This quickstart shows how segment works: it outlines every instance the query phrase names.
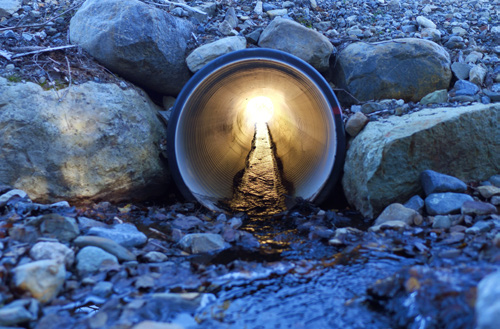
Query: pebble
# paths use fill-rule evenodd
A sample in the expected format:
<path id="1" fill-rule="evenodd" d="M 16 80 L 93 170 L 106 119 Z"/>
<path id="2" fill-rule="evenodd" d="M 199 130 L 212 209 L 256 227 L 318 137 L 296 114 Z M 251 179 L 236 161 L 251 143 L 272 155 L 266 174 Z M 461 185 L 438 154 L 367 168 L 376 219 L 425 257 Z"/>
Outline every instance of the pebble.
<path id="1" fill-rule="evenodd" d="M 397 221 L 395 220 L 401 221 L 409 225 L 420 225 L 423 220 L 422 216 L 415 210 L 406 207 L 401 204 L 397 203 L 393 203 L 385 208 L 375 221 L 375 225 L 380 225 L 390 221 Z"/>
<path id="2" fill-rule="evenodd" d="M 450 218 L 451 217 L 447 216 L 438 215 L 434 217 L 434 221 L 432 226 L 433 228 L 448 229 L 450 228 L 452 223 L 451 222 Z"/>
<path id="3" fill-rule="evenodd" d="M 150 251 L 143 256 L 146 261 L 150 263 L 159 263 L 167 261 L 168 257 L 163 253 L 155 251 Z"/>
<path id="4" fill-rule="evenodd" d="M 406 208 L 408 208 L 412 209 L 416 211 L 420 214 L 424 214 L 423 213 L 425 207 L 425 203 L 424 200 L 418 195 L 414 195 L 416 196 L 411 197 L 407 202 L 403 204 Z"/>
<path id="5" fill-rule="evenodd" d="M 492 222 L 482 221 L 477 221 L 473 226 L 466 229 L 465 232 L 465 233 L 470 234 L 478 234 L 482 232 L 489 232 L 494 225 Z"/>
<path id="6" fill-rule="evenodd" d="M 451 92 L 452 92 L 453 96 L 459 96 L 461 95 L 472 96 L 478 93 L 479 91 L 479 87 L 475 84 L 465 80 L 457 80 L 455 84 Z"/>
<path id="7" fill-rule="evenodd" d="M 454 62 L 451 66 L 451 68 L 456 77 L 460 80 L 465 80 L 469 79 L 469 73 L 472 67 L 469 64 L 457 62 Z"/>
<path id="8" fill-rule="evenodd" d="M 38 317 L 40 307 L 39 302 L 35 299 L 29 298 L 31 299 L 22 299 L 16 300 L 0 308 L 0 326 L 4 327 L 8 327 L 20 324 L 20 325 L 36 320 Z"/>
<path id="9" fill-rule="evenodd" d="M 127 223 L 122 224 L 117 224 L 110 228 L 96 227 L 92 227 L 88 232 L 89 235 L 94 235 L 106 238 L 112 240 L 125 247 L 137 247 L 145 244 L 147 240 L 146 235 L 138 230 L 135 225 Z"/>
<path id="10" fill-rule="evenodd" d="M 350 116 L 345 127 L 346 131 L 351 137 L 355 137 L 364 127 L 369 121 L 368 117 L 362 113 L 357 111 L 354 115 Z"/>
<path id="11" fill-rule="evenodd" d="M 449 192 L 443 193 L 434 193 L 429 195 L 425 198 L 425 202 L 426 210 L 429 215 L 444 215 L 456 213 L 459 213 L 464 202 L 467 201 L 473 201 L 472 197 L 466 194 Z"/>
<path id="12" fill-rule="evenodd" d="M 113 255 L 107 252 L 100 248 L 91 246 L 87 246 L 79 251 L 76 257 L 77 263 L 76 267 L 80 275 L 84 275 L 90 273 L 96 272 L 102 269 L 104 265 L 118 265 L 118 259 Z"/>
<path id="13" fill-rule="evenodd" d="M 110 239 L 96 236 L 80 236 L 74 240 L 74 245 L 81 248 L 91 246 L 97 247 L 115 256 L 118 260 L 123 261 L 136 261 L 136 256 L 126 248 L 114 241 Z"/>
<path id="14" fill-rule="evenodd" d="M 469 81 L 479 86 L 482 86 L 484 82 L 487 73 L 487 69 L 484 65 L 480 64 L 482 65 L 476 65 L 470 70 L 469 75 Z"/>
<path id="15" fill-rule="evenodd" d="M 446 103 L 448 100 L 448 92 L 445 88 L 441 90 L 437 90 L 433 92 L 428 94 L 421 99 L 420 102 L 423 105 L 433 104 Z"/>
<path id="16" fill-rule="evenodd" d="M 68 268 L 73 264 L 75 256 L 74 251 L 65 245 L 58 242 L 38 242 L 31 248 L 29 253 L 30 257 L 36 260 L 52 259 L 60 263 L 64 263 L 67 268 Z"/>
<path id="17" fill-rule="evenodd" d="M 67 242 L 72 240 L 78 236 L 80 232 L 77 224 L 75 219 L 71 217 L 67 217 L 55 214 L 49 214 L 41 217 L 41 223 L 40 230 L 43 235 L 48 237 L 52 237 L 57 239 L 62 242 Z"/>
<path id="18" fill-rule="evenodd" d="M 483 278 L 479 283 L 477 287 L 477 294 L 475 306 L 477 329 L 489 329 L 496 328 L 500 322 L 500 271 L 496 271 Z"/>
<path id="19" fill-rule="evenodd" d="M 195 254 L 199 253 L 203 253 L 221 250 L 225 248 L 225 242 L 222 236 L 218 234 L 208 233 L 195 233 L 191 234 L 187 234 L 179 241 L 179 245 L 186 251 Z"/>
<path id="20" fill-rule="evenodd" d="M 478 192 L 480 193 L 483 198 L 488 199 L 495 195 L 500 195 L 500 188 L 495 186 L 481 186 L 477 187 Z"/>
<path id="21" fill-rule="evenodd" d="M 461 208 L 461 213 L 467 215 L 476 215 L 474 216 L 481 215 L 495 214 L 498 212 L 497 211 L 496 207 L 492 204 L 484 202 L 476 201 L 467 201 L 465 202 L 464 202 Z"/>
<path id="22" fill-rule="evenodd" d="M 423 16 L 418 16 L 416 19 L 416 21 L 419 25 L 420 26 L 424 28 L 431 28 L 436 29 L 436 24 L 429 19 Z"/>
<path id="23" fill-rule="evenodd" d="M 467 185 L 463 182 L 457 178 L 449 175 L 444 174 L 431 170 L 424 170 L 420 175 L 420 180 L 422 187 L 424 191 L 427 196 L 433 193 L 446 192 L 465 192 L 467 189 Z"/>
<path id="24" fill-rule="evenodd" d="M 111 282 L 105 281 L 101 281 L 96 284 L 92 289 L 92 294 L 99 297 L 104 298 L 108 298 L 113 292 L 113 285 Z"/>

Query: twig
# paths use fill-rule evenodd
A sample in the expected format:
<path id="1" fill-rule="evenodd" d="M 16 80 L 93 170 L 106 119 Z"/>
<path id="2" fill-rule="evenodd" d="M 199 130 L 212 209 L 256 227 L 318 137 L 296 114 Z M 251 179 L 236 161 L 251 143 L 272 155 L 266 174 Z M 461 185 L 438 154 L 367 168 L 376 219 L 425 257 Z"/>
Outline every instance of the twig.
<path id="1" fill-rule="evenodd" d="M 26 28 L 33 28 L 42 27 L 46 25 L 55 19 L 67 13 L 72 10 L 81 5 L 79 2 L 78 4 L 73 6 L 62 13 L 55 16 L 46 21 L 46 22 L 38 24 L 27 25 L 17 26 L 19 25 L 9 27 L 1 28 L 0 27 L 0 32 L 8 30 L 12 30 Z M 21 20 L 18 24 L 23 21 Z"/>
<path id="2" fill-rule="evenodd" d="M 362 103 L 362 102 L 356 98 L 356 97 L 346 90 L 341 88 L 334 88 L 331 90 L 336 91 L 343 91 L 351 97 L 356 101 L 358 102 L 359 103 L 357 104 Z"/>
<path id="3" fill-rule="evenodd" d="M 76 45 L 65 45 L 67 46 L 62 46 L 50 48 L 46 48 L 34 51 L 23 53 L 18 54 L 11 56 L 12 59 L 21 57 L 29 55 L 36 54 L 58 50 L 67 49 L 76 47 Z"/>
<path id="4" fill-rule="evenodd" d="M 4 57 L 5 58 L 10 61 L 12 57 L 12 54 L 11 53 L 0 49 L 0 56 Z"/>
<path id="5" fill-rule="evenodd" d="M 148 3 L 153 4 L 164 7 L 168 5 L 168 6 L 173 5 L 175 6 L 184 8 L 188 10 L 196 12 L 200 14 L 207 14 L 201 10 L 198 9 L 182 3 L 177 3 L 169 1 L 163 0 L 158 0 L 160 1 L 166 4 L 167 5 L 163 5 L 161 4 L 148 2 Z"/>
<path id="6" fill-rule="evenodd" d="M 68 70 L 69 78 L 69 84 L 61 98 L 57 101 L 60 102 L 65 98 L 69 91 L 72 85 L 72 80 L 71 69 L 69 60 L 67 56 L 65 56 L 66 61 Z"/>

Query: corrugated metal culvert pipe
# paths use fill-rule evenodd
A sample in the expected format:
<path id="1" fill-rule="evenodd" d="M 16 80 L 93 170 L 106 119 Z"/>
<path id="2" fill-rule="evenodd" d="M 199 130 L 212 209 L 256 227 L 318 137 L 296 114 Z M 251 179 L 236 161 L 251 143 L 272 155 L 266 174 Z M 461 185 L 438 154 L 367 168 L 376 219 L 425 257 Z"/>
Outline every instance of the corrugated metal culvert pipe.
<path id="1" fill-rule="evenodd" d="M 181 193 L 189 200 L 197 200 L 209 209 L 220 210 L 221 205 L 230 203 L 237 193 L 238 185 L 246 179 L 255 182 L 266 175 L 259 172 L 255 173 L 253 178 L 245 173 L 252 168 L 260 167 L 251 161 L 265 161 L 266 154 L 271 156 L 269 161 L 278 174 L 282 186 L 277 192 L 319 203 L 330 196 L 343 166 L 345 149 L 345 137 L 339 104 L 333 92 L 321 75 L 308 64 L 296 57 L 283 52 L 269 49 L 246 49 L 222 56 L 209 63 L 192 77 L 178 97 L 168 127 L 168 150 L 169 162 L 174 179 Z M 260 139 L 266 145 L 268 152 L 258 153 Z"/>

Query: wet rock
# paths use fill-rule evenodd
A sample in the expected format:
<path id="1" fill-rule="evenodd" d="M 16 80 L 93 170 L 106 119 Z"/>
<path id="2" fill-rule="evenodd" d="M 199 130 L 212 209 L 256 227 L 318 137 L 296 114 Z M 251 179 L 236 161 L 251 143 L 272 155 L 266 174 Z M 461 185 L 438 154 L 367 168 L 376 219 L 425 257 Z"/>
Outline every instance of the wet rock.
<path id="1" fill-rule="evenodd" d="M 104 264 L 112 265 L 114 264 L 118 265 L 118 259 L 113 255 L 107 252 L 100 248 L 91 246 L 87 246 L 79 251 L 76 258 L 77 262 L 77 266 L 76 267 L 80 275 L 84 275 L 86 274 L 95 272 L 100 270 Z"/>
<path id="2" fill-rule="evenodd" d="M 488 199 L 495 195 L 500 195 L 500 188 L 495 186 L 481 186 L 477 187 L 478 192 L 480 193 L 483 198 Z"/>
<path id="3" fill-rule="evenodd" d="M 450 58 L 448 54 L 442 47 L 431 41 L 411 38 L 378 43 L 354 43 L 345 48 L 339 55 L 334 71 L 334 81 L 337 86 L 346 89 L 361 101 L 384 99 L 402 99 L 409 101 L 418 102 L 426 95 L 436 90 L 447 89 L 451 80 Z"/>
<path id="4" fill-rule="evenodd" d="M 96 236 L 80 236 L 74 240 L 74 245 L 81 248 L 88 246 L 92 246 L 97 247 L 117 257 L 118 260 L 123 261 L 135 261 L 136 257 L 133 253 L 115 241 L 107 238 Z"/>
<path id="5" fill-rule="evenodd" d="M 192 25 L 187 21 L 173 16 L 164 11 L 135 0 L 88 0 L 80 8 L 71 20 L 69 31 L 71 42 L 80 46 L 88 52 L 106 67 L 127 79 L 142 86 L 163 94 L 175 95 L 180 92 L 183 84 L 187 82 L 190 76 L 185 61 L 187 42 L 191 36 Z"/>
<path id="6" fill-rule="evenodd" d="M 443 90 L 438 90 L 424 96 L 419 102 L 423 105 L 433 104 L 446 103 L 448 100 L 448 93 L 446 89 L 441 89 Z"/>
<path id="7" fill-rule="evenodd" d="M 382 122 L 370 122 L 353 140 L 347 152 L 342 183 L 347 200 L 366 216 L 372 218 L 377 215 L 389 204 L 397 202 L 404 202 L 421 191 L 419 176 L 421 172 L 428 169 L 435 170 L 447 169 L 447 173 L 464 181 L 483 180 L 500 171 L 500 146 L 491 137 L 497 134 L 498 117 L 500 113 L 500 104 L 478 105 L 465 107 L 426 109 L 400 117 L 388 117 Z"/>
<path id="8" fill-rule="evenodd" d="M 105 281 L 101 281 L 96 284 L 92 289 L 92 294 L 99 297 L 104 298 L 108 298 L 113 292 L 113 284 L 110 282 Z"/>
<path id="9" fill-rule="evenodd" d="M 291 20 L 276 18 L 265 28 L 260 37 L 258 44 L 260 47 L 276 49 L 289 53 L 298 57 L 307 62 L 320 71 L 326 71 L 329 66 L 329 58 L 333 51 L 333 46 L 326 37 L 315 31 L 307 28 Z"/>
<path id="10" fill-rule="evenodd" d="M 448 229 L 451 227 L 451 223 L 452 224 L 449 216 L 448 216 L 439 215 L 434 217 L 434 221 L 432 226 L 433 228 Z"/>
<path id="11" fill-rule="evenodd" d="M 461 208 L 461 213 L 467 215 L 483 215 L 494 214 L 498 213 L 496 208 L 493 204 L 477 201 L 467 201 L 465 202 L 464 202 Z"/>
<path id="12" fill-rule="evenodd" d="M 431 170 L 424 170 L 420 175 L 420 180 L 424 191 L 427 196 L 433 193 L 446 192 L 465 192 L 467 189 L 467 185 L 463 182 L 457 178 L 449 175 L 444 174 Z"/>
<path id="13" fill-rule="evenodd" d="M 349 118 L 347 122 L 345 127 L 346 131 L 350 136 L 355 137 L 364 127 L 369 121 L 368 117 L 364 115 L 364 114 L 360 112 L 356 112 L 354 115 Z"/>
<path id="14" fill-rule="evenodd" d="M 478 234 L 486 232 L 489 232 L 495 224 L 489 221 L 477 221 L 473 226 L 466 229 L 465 232 L 465 233 L 470 234 Z"/>
<path id="15" fill-rule="evenodd" d="M 50 259 L 64 264 L 68 268 L 73 264 L 75 255 L 74 256 L 74 251 L 65 245 L 57 242 L 38 242 L 31 248 L 29 253 L 30 257 L 35 260 L 39 260 Z"/>
<path id="16" fill-rule="evenodd" d="M 0 1 L 0 18 L 3 17 L 9 16 L 16 12 L 20 9 L 22 5 L 22 1 L 20 0 L 4 0 Z"/>
<path id="17" fill-rule="evenodd" d="M 0 135 L 10 137 L 0 139 L 0 149 L 5 150 L 0 159 L 0 167 L 5 168 L 0 173 L 0 181 L 10 184 L 27 192 L 34 201 L 51 203 L 62 198 L 70 202 L 87 201 L 96 198 L 114 201 L 146 198 L 163 193 L 168 182 L 168 170 L 159 155 L 158 144 L 165 134 L 164 126 L 157 117 L 158 108 L 144 95 L 133 89 L 122 90 L 118 85 L 89 82 L 58 91 L 66 96 L 61 99 L 52 90 L 44 91 L 39 85 L 32 83 L 12 83 L 0 77 L 0 104 L 4 104 L 0 118 Z"/>
<path id="18" fill-rule="evenodd" d="M 39 308 L 40 308 L 38 301 L 35 299 L 20 299 L 12 302 L 0 308 L 0 326 L 8 327 L 9 326 L 26 324 L 30 322 L 38 319 Z"/>
<path id="19" fill-rule="evenodd" d="M 88 234 L 98 236 L 112 240 L 125 247 L 135 247 L 143 245 L 147 242 L 147 238 L 145 234 L 139 231 L 138 230 L 135 225 L 128 223 L 122 224 L 117 224 L 110 228 L 94 227 L 89 230 Z"/>
<path id="20" fill-rule="evenodd" d="M 402 221 L 409 225 L 420 225 L 423 220 L 422 216 L 415 210 L 406 207 L 399 203 L 395 203 L 386 207 L 376 220 L 374 225 L 380 225 L 386 222 L 393 221 Z"/>
<path id="21" fill-rule="evenodd" d="M 472 197 L 466 194 L 449 192 L 444 193 L 433 193 L 426 197 L 425 202 L 426 210 L 429 215 L 444 215 L 448 214 L 459 213 L 464 202 L 469 201 L 474 201 Z"/>
<path id="22" fill-rule="evenodd" d="M 496 271 L 483 278 L 479 283 L 477 287 L 477 297 L 475 307 L 477 329 L 493 329 L 497 327 L 500 322 L 500 271 Z"/>
<path id="23" fill-rule="evenodd" d="M 29 292 L 34 298 L 43 303 L 48 302 L 55 298 L 63 286 L 65 279 L 66 272 L 64 264 L 60 263 L 55 260 L 41 260 L 21 265 L 13 269 L 13 285 L 18 289 Z"/>
<path id="24" fill-rule="evenodd" d="M 467 80 L 469 77 L 469 73 L 472 67 L 471 65 L 463 63 L 458 62 L 454 62 L 451 66 L 451 68 L 456 77 L 460 80 Z"/>
<path id="25" fill-rule="evenodd" d="M 191 234 L 187 234 L 179 241 L 179 245 L 185 250 L 191 253 L 201 253 L 215 251 L 220 250 L 225 248 L 225 242 L 221 235 L 217 234 L 209 233 L 195 233 Z"/>
<path id="26" fill-rule="evenodd" d="M 414 195 L 416 196 L 411 197 L 407 202 L 403 204 L 406 208 L 408 208 L 412 209 L 416 211 L 420 214 L 422 214 L 425 206 L 425 202 L 424 201 L 419 195 Z"/>
<path id="27" fill-rule="evenodd" d="M 238 50 L 245 49 L 246 47 L 246 40 L 244 37 L 235 36 L 231 37 L 224 38 L 197 48 L 186 58 L 186 63 L 190 70 L 194 73 L 201 69 L 205 65 L 214 59 L 222 55 Z"/>
<path id="28" fill-rule="evenodd" d="M 51 214 L 49 215 L 44 215 L 41 220 L 42 220 L 40 228 L 41 233 L 45 236 L 55 238 L 62 242 L 68 242 L 74 239 L 80 232 L 77 224 L 75 219 L 71 217 L 66 217 L 56 214 Z"/>

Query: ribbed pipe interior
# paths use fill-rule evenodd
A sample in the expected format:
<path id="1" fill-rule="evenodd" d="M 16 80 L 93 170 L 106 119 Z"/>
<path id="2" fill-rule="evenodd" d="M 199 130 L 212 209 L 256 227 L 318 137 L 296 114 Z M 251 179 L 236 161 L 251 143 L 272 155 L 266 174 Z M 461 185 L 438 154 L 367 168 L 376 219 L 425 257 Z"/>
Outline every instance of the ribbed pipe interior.
<path id="1" fill-rule="evenodd" d="M 249 100 L 258 96 L 266 96 L 273 101 L 274 113 L 268 124 L 271 133 L 276 146 L 277 154 L 283 164 L 283 177 L 294 185 L 293 195 L 313 201 L 327 180 L 334 164 L 334 156 L 336 152 L 335 127 L 332 109 L 319 87 L 301 71 L 285 63 L 276 60 L 253 58 L 230 63 L 215 70 L 198 83 L 191 91 L 180 112 L 175 134 L 175 153 L 180 174 L 186 186 L 199 201 L 210 209 L 215 208 L 214 203 L 220 199 L 230 199 L 232 195 L 234 176 L 245 167 L 245 160 L 250 150 L 254 131 L 254 122 L 250 121 L 245 110 Z"/>

